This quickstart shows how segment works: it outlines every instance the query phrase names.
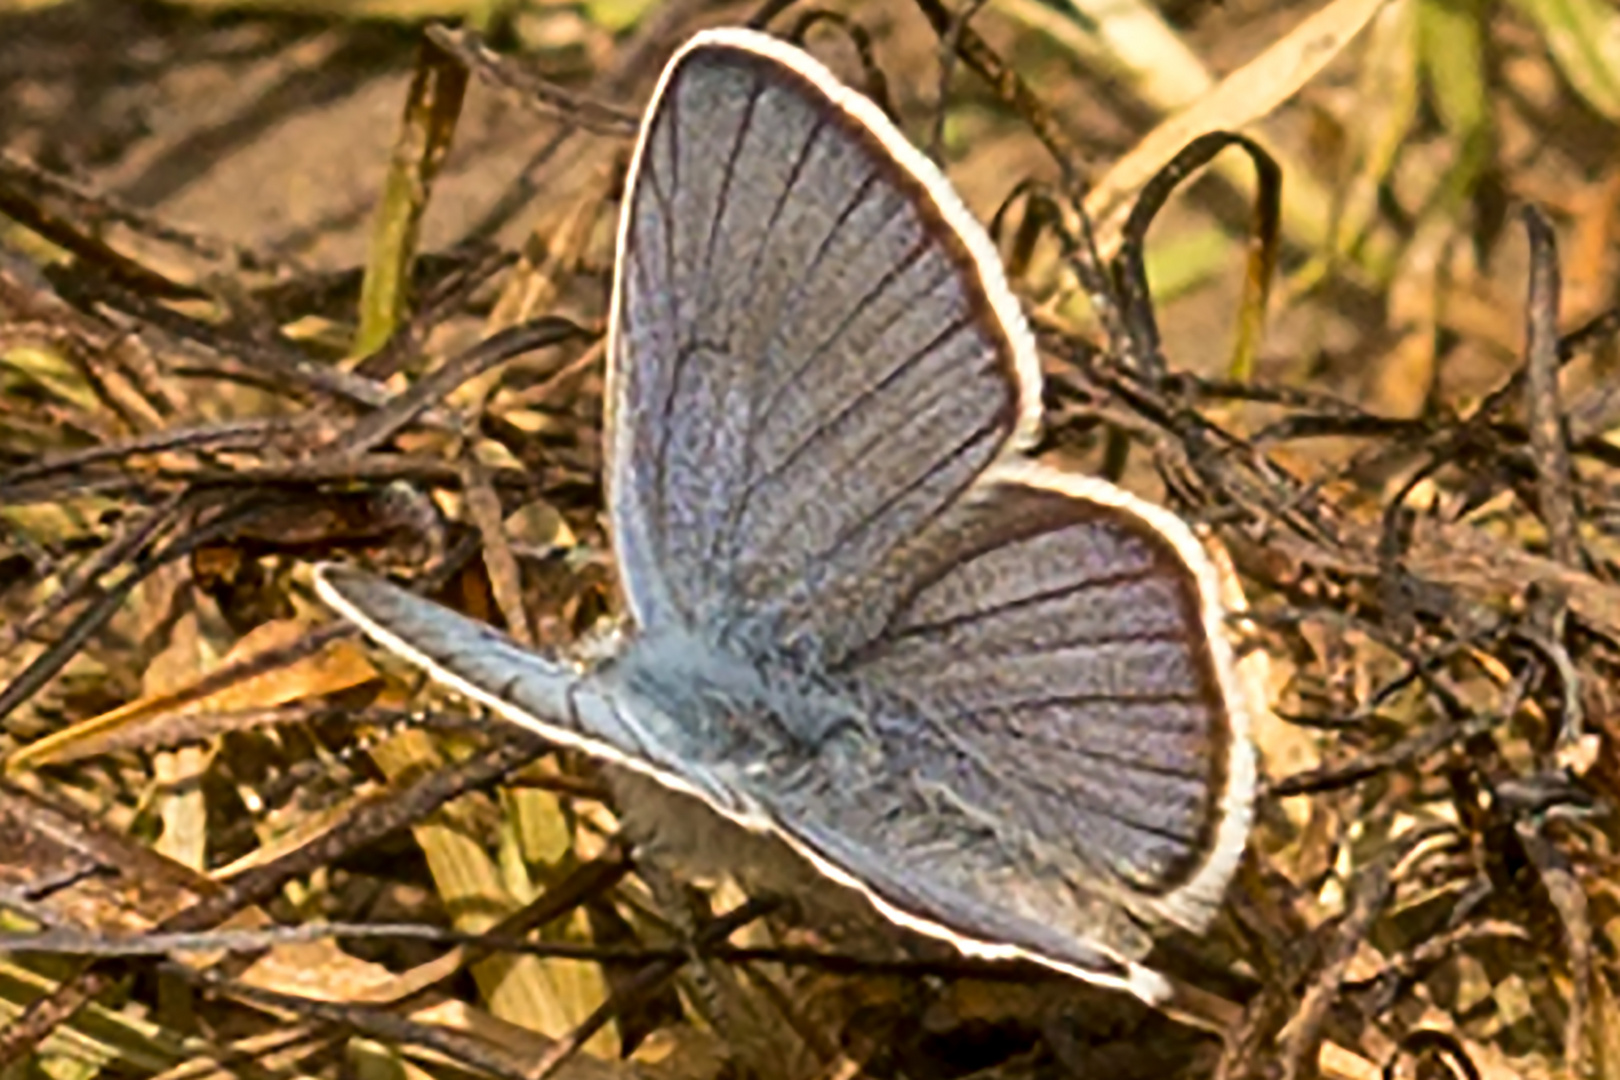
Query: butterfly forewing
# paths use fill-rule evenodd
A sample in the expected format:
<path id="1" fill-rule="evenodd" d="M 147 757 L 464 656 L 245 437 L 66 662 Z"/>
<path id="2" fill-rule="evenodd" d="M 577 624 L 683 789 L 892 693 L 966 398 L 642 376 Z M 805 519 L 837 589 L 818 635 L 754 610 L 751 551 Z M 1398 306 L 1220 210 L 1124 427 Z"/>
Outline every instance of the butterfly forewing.
<path id="1" fill-rule="evenodd" d="M 609 486 L 615 538 L 629 602 L 644 626 L 670 615 L 703 626 L 717 639 L 821 642 L 840 631 L 819 600 L 859 579 L 895 545 L 934 516 L 996 458 L 1027 422 L 1033 397 L 1012 334 L 998 305 L 1013 304 L 1000 279 L 987 286 L 968 244 L 944 216 L 962 212 L 906 167 L 862 115 L 873 107 L 816 72 L 763 53 L 770 39 L 724 38 L 693 46 L 671 65 L 649 115 L 629 187 L 613 325 Z"/>

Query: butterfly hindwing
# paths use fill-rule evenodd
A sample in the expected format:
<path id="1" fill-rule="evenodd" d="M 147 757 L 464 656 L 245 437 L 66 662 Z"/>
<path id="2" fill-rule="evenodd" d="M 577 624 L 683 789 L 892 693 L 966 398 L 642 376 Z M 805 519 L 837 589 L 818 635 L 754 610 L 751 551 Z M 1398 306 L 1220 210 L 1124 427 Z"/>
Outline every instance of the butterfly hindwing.
<path id="1" fill-rule="evenodd" d="M 976 490 L 894 556 L 890 587 L 905 599 L 868 643 L 833 668 L 855 696 L 895 702 L 894 771 L 948 796 L 964 815 L 999 829 L 1007 852 L 1022 852 L 1035 880 L 1056 873 L 1146 915 L 1201 931 L 1214 912 L 1247 828 L 1253 773 L 1247 707 L 1224 633 L 1216 574 L 1190 529 L 1168 514 L 1110 486 L 1022 463 Z"/>

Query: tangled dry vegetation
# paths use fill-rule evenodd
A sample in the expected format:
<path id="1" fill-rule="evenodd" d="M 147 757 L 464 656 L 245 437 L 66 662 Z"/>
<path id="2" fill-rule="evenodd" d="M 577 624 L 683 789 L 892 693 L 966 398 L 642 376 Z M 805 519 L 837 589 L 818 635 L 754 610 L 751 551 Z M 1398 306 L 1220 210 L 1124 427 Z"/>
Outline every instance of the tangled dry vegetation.
<path id="1" fill-rule="evenodd" d="M 651 883 L 619 841 L 593 766 L 489 723 L 381 660 L 311 598 L 308 567 L 319 558 L 368 562 L 543 645 L 577 637 L 614 606 L 598 488 L 602 318 L 626 139 L 658 65 L 690 30 L 760 13 L 722 4 L 532 6 L 506 13 L 503 57 L 467 32 L 367 20 L 461 14 L 445 10 L 204 11 L 75 2 L 0 11 L 0 852 L 0 1059 L 9 1077 L 408 1074 L 595 1077 L 1620 1076 L 1615 950 L 1617 567 L 1616 215 L 1614 13 L 1596 5 L 1337 0 L 1320 10 L 1111 6 L 1082 34 L 1084 5 L 889 3 L 765 13 L 887 101 L 990 220 L 1039 330 L 1049 384 L 1045 455 L 1166 500 L 1221 538 L 1250 594 L 1248 646 L 1270 657 L 1273 712 L 1257 733 L 1267 778 L 1250 855 L 1210 941 L 1166 943 L 1162 963 L 1219 1005 L 1219 1035 L 1023 966 L 978 964 L 924 950 L 900 964 L 844 953 L 782 909 L 762 912 L 724 882 L 698 893 Z M 1235 148 L 1169 206 L 1146 249 L 1163 352 L 1139 295 L 1144 233 L 1167 193 L 1241 126 L 1282 163 L 1282 200 Z M 1074 206 L 1093 211 L 1100 257 L 1080 245 Z M 1265 338 L 1256 331 L 1272 255 L 1278 261 Z M 351 176 L 349 146 L 376 152 Z"/>

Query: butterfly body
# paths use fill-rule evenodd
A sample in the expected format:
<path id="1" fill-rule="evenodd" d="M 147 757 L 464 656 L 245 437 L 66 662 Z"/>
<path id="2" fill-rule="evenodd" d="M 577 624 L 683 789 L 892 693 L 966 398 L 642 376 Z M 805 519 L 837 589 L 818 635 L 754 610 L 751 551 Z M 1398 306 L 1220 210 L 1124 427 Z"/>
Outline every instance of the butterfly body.
<path id="1" fill-rule="evenodd" d="M 646 718 L 657 717 L 657 738 L 669 747 L 669 755 L 690 770 L 739 777 L 783 773 L 812 762 L 841 743 L 840 736 L 870 742 L 862 706 L 841 687 L 774 656 L 746 657 L 687 630 L 660 629 L 631 636 L 615 658 L 588 677 L 580 689 L 618 704 L 625 714 Z"/>

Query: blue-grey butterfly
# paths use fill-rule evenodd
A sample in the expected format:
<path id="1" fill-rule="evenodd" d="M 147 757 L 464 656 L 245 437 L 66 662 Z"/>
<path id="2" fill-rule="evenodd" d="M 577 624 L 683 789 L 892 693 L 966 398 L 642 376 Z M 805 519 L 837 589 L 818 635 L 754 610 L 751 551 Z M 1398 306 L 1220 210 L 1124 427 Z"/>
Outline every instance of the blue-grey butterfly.
<path id="1" fill-rule="evenodd" d="M 1167 984 L 1139 962 L 1151 943 L 1142 926 L 1206 927 L 1246 843 L 1255 778 L 1248 700 L 1224 631 L 1223 580 L 1191 529 L 1176 516 L 1108 484 L 1039 465 L 1020 455 L 1038 433 L 1041 382 L 1035 345 L 989 239 L 936 169 L 875 106 L 802 51 L 754 31 L 720 30 L 696 35 L 667 66 L 641 129 L 622 214 L 610 329 L 605 450 L 609 519 L 629 626 L 610 655 L 583 664 L 537 655 L 487 627 L 354 570 L 322 567 L 320 594 L 380 643 L 514 722 L 696 798 L 747 829 L 780 837 L 826 877 L 863 895 L 889 919 L 986 957 L 1023 957 L 1157 1001 Z"/>

